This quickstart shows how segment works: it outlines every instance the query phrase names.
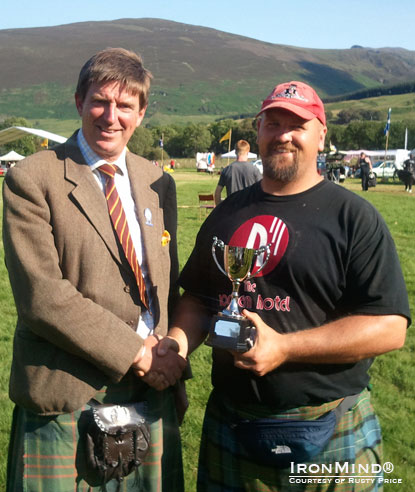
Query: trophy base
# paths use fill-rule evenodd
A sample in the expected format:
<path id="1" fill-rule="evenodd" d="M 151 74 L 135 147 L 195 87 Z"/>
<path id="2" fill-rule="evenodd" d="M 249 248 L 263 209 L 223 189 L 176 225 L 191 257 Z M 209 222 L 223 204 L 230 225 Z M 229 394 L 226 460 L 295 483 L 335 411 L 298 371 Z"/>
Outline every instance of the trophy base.
<path id="1" fill-rule="evenodd" d="M 248 319 L 242 316 L 232 316 L 221 313 L 213 317 L 209 331 L 209 335 L 205 343 L 207 346 L 240 352 L 245 352 L 249 350 L 253 347 L 255 339 L 255 327 L 253 327 Z"/>

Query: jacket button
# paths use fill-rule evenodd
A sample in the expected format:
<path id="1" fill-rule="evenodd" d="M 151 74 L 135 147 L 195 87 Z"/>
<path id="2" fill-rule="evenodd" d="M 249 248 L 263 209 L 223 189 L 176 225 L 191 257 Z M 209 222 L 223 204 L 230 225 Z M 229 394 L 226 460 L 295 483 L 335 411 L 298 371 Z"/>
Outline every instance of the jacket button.
<path id="1" fill-rule="evenodd" d="M 130 287 L 129 285 L 125 285 L 124 288 L 124 290 L 126 293 L 130 293 Z"/>

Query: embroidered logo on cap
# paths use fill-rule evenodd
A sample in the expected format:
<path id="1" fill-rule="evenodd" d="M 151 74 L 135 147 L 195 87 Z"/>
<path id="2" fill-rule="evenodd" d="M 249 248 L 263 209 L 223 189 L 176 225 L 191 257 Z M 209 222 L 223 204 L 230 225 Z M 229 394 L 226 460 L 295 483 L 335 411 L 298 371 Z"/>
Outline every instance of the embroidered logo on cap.
<path id="1" fill-rule="evenodd" d="M 282 92 L 279 93 L 271 96 L 271 99 L 283 98 L 287 98 L 292 99 L 292 98 L 301 100 L 308 103 L 308 99 L 301 95 L 297 93 L 297 86 L 294 84 L 292 84 Z"/>

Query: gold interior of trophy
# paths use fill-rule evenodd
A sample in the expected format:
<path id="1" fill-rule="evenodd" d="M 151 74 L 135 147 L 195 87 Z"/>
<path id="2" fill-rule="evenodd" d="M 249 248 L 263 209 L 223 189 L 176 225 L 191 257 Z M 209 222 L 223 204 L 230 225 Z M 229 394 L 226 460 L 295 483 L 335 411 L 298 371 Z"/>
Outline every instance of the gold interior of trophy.
<path id="1" fill-rule="evenodd" d="M 224 248 L 224 267 L 230 280 L 242 282 L 249 274 L 250 272 L 255 254 L 255 249 L 225 245 Z"/>

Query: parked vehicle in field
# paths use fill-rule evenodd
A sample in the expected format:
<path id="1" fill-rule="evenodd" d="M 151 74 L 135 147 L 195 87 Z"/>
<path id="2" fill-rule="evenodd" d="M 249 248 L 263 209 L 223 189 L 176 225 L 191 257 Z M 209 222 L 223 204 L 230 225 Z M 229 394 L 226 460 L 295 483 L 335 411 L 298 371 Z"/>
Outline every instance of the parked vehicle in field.
<path id="1" fill-rule="evenodd" d="M 263 173 L 263 166 L 262 161 L 263 160 L 259 159 L 253 162 L 253 164 L 254 166 L 258 168 L 258 169 L 261 173 L 262 175 Z"/>
<path id="2" fill-rule="evenodd" d="M 377 178 L 383 178 L 381 177 L 389 178 L 398 179 L 397 175 L 397 171 L 395 163 L 395 161 L 377 161 L 373 166 L 373 173 L 375 174 Z"/>
<path id="3" fill-rule="evenodd" d="M 391 178 L 396 181 L 399 180 L 396 166 L 394 160 L 389 160 L 387 161 L 379 161 L 375 162 L 372 166 L 372 171 L 375 175 L 377 179 L 386 178 Z M 361 177 L 360 169 L 358 169 L 355 174 L 356 179 Z"/>

